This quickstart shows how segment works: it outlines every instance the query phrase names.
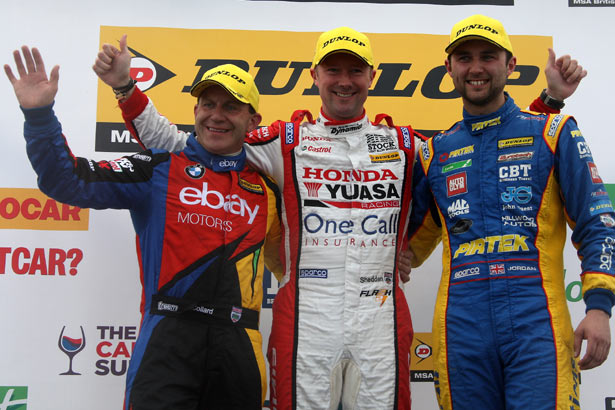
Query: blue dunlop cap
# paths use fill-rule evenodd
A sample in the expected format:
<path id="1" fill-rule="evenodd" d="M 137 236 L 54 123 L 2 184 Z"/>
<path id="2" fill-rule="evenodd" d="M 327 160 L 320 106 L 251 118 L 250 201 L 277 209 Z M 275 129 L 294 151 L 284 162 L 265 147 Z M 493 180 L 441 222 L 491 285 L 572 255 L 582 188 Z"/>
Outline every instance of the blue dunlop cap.
<path id="1" fill-rule="evenodd" d="M 473 15 L 460 21 L 453 26 L 450 36 L 450 42 L 444 51 L 450 55 L 457 46 L 466 41 L 471 40 L 482 40 L 487 41 L 503 49 L 509 51 L 512 55 L 513 51 L 510 40 L 501 22 L 495 19 L 482 15 Z"/>
<path id="2" fill-rule="evenodd" d="M 255 84 L 252 76 L 247 72 L 233 64 L 223 64 L 215 67 L 209 70 L 204 74 L 199 82 L 192 87 L 190 91 L 191 95 L 198 98 L 205 88 L 211 85 L 218 85 L 222 87 L 240 102 L 248 104 L 258 113 L 259 103 L 259 92 Z"/>

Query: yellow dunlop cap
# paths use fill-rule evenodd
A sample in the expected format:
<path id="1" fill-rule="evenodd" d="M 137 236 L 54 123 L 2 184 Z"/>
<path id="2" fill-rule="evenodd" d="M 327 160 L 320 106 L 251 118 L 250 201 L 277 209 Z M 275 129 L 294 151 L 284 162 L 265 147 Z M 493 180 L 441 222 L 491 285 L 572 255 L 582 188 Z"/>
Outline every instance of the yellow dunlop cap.
<path id="1" fill-rule="evenodd" d="M 313 63 L 313 67 L 317 66 L 327 56 L 333 53 L 342 52 L 352 54 L 366 62 L 369 66 L 373 67 L 373 55 L 370 42 L 367 36 L 355 30 L 348 27 L 339 27 L 321 34 L 316 44 L 316 48 Z"/>
<path id="2" fill-rule="evenodd" d="M 465 41 L 478 39 L 487 41 L 494 44 L 503 49 L 513 53 L 511 42 L 501 22 L 495 19 L 482 15 L 473 15 L 460 21 L 453 26 L 450 36 L 450 44 L 445 48 L 446 53 L 451 54 L 457 46 Z"/>
<path id="3" fill-rule="evenodd" d="M 259 92 L 255 84 L 252 76 L 247 72 L 233 64 L 223 64 L 215 67 L 209 70 L 204 74 L 199 82 L 192 87 L 190 91 L 191 95 L 198 98 L 204 89 L 211 85 L 220 85 L 225 89 L 239 101 L 250 105 L 257 113 L 259 105 Z"/>

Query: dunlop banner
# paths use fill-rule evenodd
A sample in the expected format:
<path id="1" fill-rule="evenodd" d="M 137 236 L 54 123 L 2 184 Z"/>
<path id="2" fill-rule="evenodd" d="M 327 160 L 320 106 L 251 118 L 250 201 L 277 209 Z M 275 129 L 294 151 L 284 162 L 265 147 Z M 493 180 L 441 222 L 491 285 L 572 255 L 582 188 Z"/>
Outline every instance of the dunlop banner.
<path id="1" fill-rule="evenodd" d="M 128 34 L 128 45 L 132 54 L 131 75 L 138 81 L 138 85 L 153 101 L 161 114 L 185 130 L 192 130 L 195 99 L 189 93 L 191 86 L 198 81 L 206 70 L 223 63 L 233 63 L 249 71 L 254 77 L 261 94 L 261 111 L 264 125 L 279 119 L 289 120 L 294 110 L 307 109 L 316 115 L 320 108 L 320 98 L 309 73 L 315 44 L 320 33 L 312 32 L 218 30 L 101 26 L 101 43 L 117 43 L 124 33 Z M 444 67 L 445 51 L 449 35 L 367 33 L 374 49 L 377 73 L 365 105 L 371 120 L 379 113 L 388 113 L 397 125 L 410 125 L 428 135 L 449 127 L 461 117 L 461 101 Z M 547 48 L 552 45 L 552 38 L 543 36 L 511 36 L 517 59 L 517 69 L 508 80 L 507 89 L 521 108 L 526 108 L 545 86 L 546 81 L 542 72 L 547 58 Z M 140 150 L 125 128 L 111 88 L 99 81 L 97 110 L 96 151 L 128 152 Z"/>

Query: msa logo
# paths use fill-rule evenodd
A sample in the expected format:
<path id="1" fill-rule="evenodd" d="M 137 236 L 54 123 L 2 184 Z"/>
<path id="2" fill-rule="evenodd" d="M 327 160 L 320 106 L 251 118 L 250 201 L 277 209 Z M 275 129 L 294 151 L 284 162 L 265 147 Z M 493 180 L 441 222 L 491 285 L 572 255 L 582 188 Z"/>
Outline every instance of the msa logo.
<path id="1" fill-rule="evenodd" d="M 447 177 L 446 181 L 447 187 L 447 196 L 449 197 L 465 193 L 467 192 L 467 177 L 466 172 L 461 172 Z"/>
<path id="2" fill-rule="evenodd" d="M 527 203 L 532 199 L 531 186 L 520 186 L 518 187 L 507 187 L 505 192 L 501 193 L 501 200 L 507 203 L 514 201 L 518 203 L 523 204 Z"/>
<path id="3" fill-rule="evenodd" d="M 500 181 L 530 180 L 529 173 L 531 170 L 531 164 L 522 164 L 518 165 L 514 165 L 502 166 L 499 169 L 499 175 Z"/>
<path id="4" fill-rule="evenodd" d="M 182 203 L 188 205 L 199 205 L 215 209 L 223 208 L 225 212 L 239 215 L 244 217 L 247 213 L 249 217 L 248 224 L 252 224 L 260 206 L 256 205 L 254 209 L 251 209 L 247 201 L 240 197 L 236 194 L 223 196 L 223 194 L 214 190 L 208 190 L 208 183 L 204 181 L 202 191 L 194 187 L 185 187 L 180 191 L 179 198 Z"/>
<path id="5" fill-rule="evenodd" d="M 0 410 L 27 410 L 27 398 L 28 386 L 0 386 Z"/>
<path id="6" fill-rule="evenodd" d="M 597 167 L 594 162 L 589 162 L 587 163 L 590 173 L 591 179 L 593 184 L 600 184 L 603 182 L 598 172 Z"/>
<path id="7" fill-rule="evenodd" d="M 451 219 L 457 216 L 464 214 L 468 214 L 469 212 L 469 206 L 466 200 L 462 199 L 457 199 L 447 208 L 449 218 Z"/>

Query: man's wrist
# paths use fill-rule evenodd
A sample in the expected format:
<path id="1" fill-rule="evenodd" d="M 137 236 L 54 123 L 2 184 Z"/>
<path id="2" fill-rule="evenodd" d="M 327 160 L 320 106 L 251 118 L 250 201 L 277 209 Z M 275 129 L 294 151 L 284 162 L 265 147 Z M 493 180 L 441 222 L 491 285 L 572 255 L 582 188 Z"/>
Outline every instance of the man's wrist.
<path id="1" fill-rule="evenodd" d="M 557 110 L 561 110 L 565 105 L 564 101 L 562 100 L 557 99 L 548 94 L 546 89 L 542 89 L 544 90 L 541 93 L 540 98 L 543 102 L 543 103 L 549 107 Z"/>
<path id="2" fill-rule="evenodd" d="M 130 93 L 136 85 L 137 81 L 132 78 L 131 77 L 129 81 L 126 85 L 119 87 L 113 87 L 112 89 L 115 95 L 118 100 L 123 100 L 128 97 Z"/>

